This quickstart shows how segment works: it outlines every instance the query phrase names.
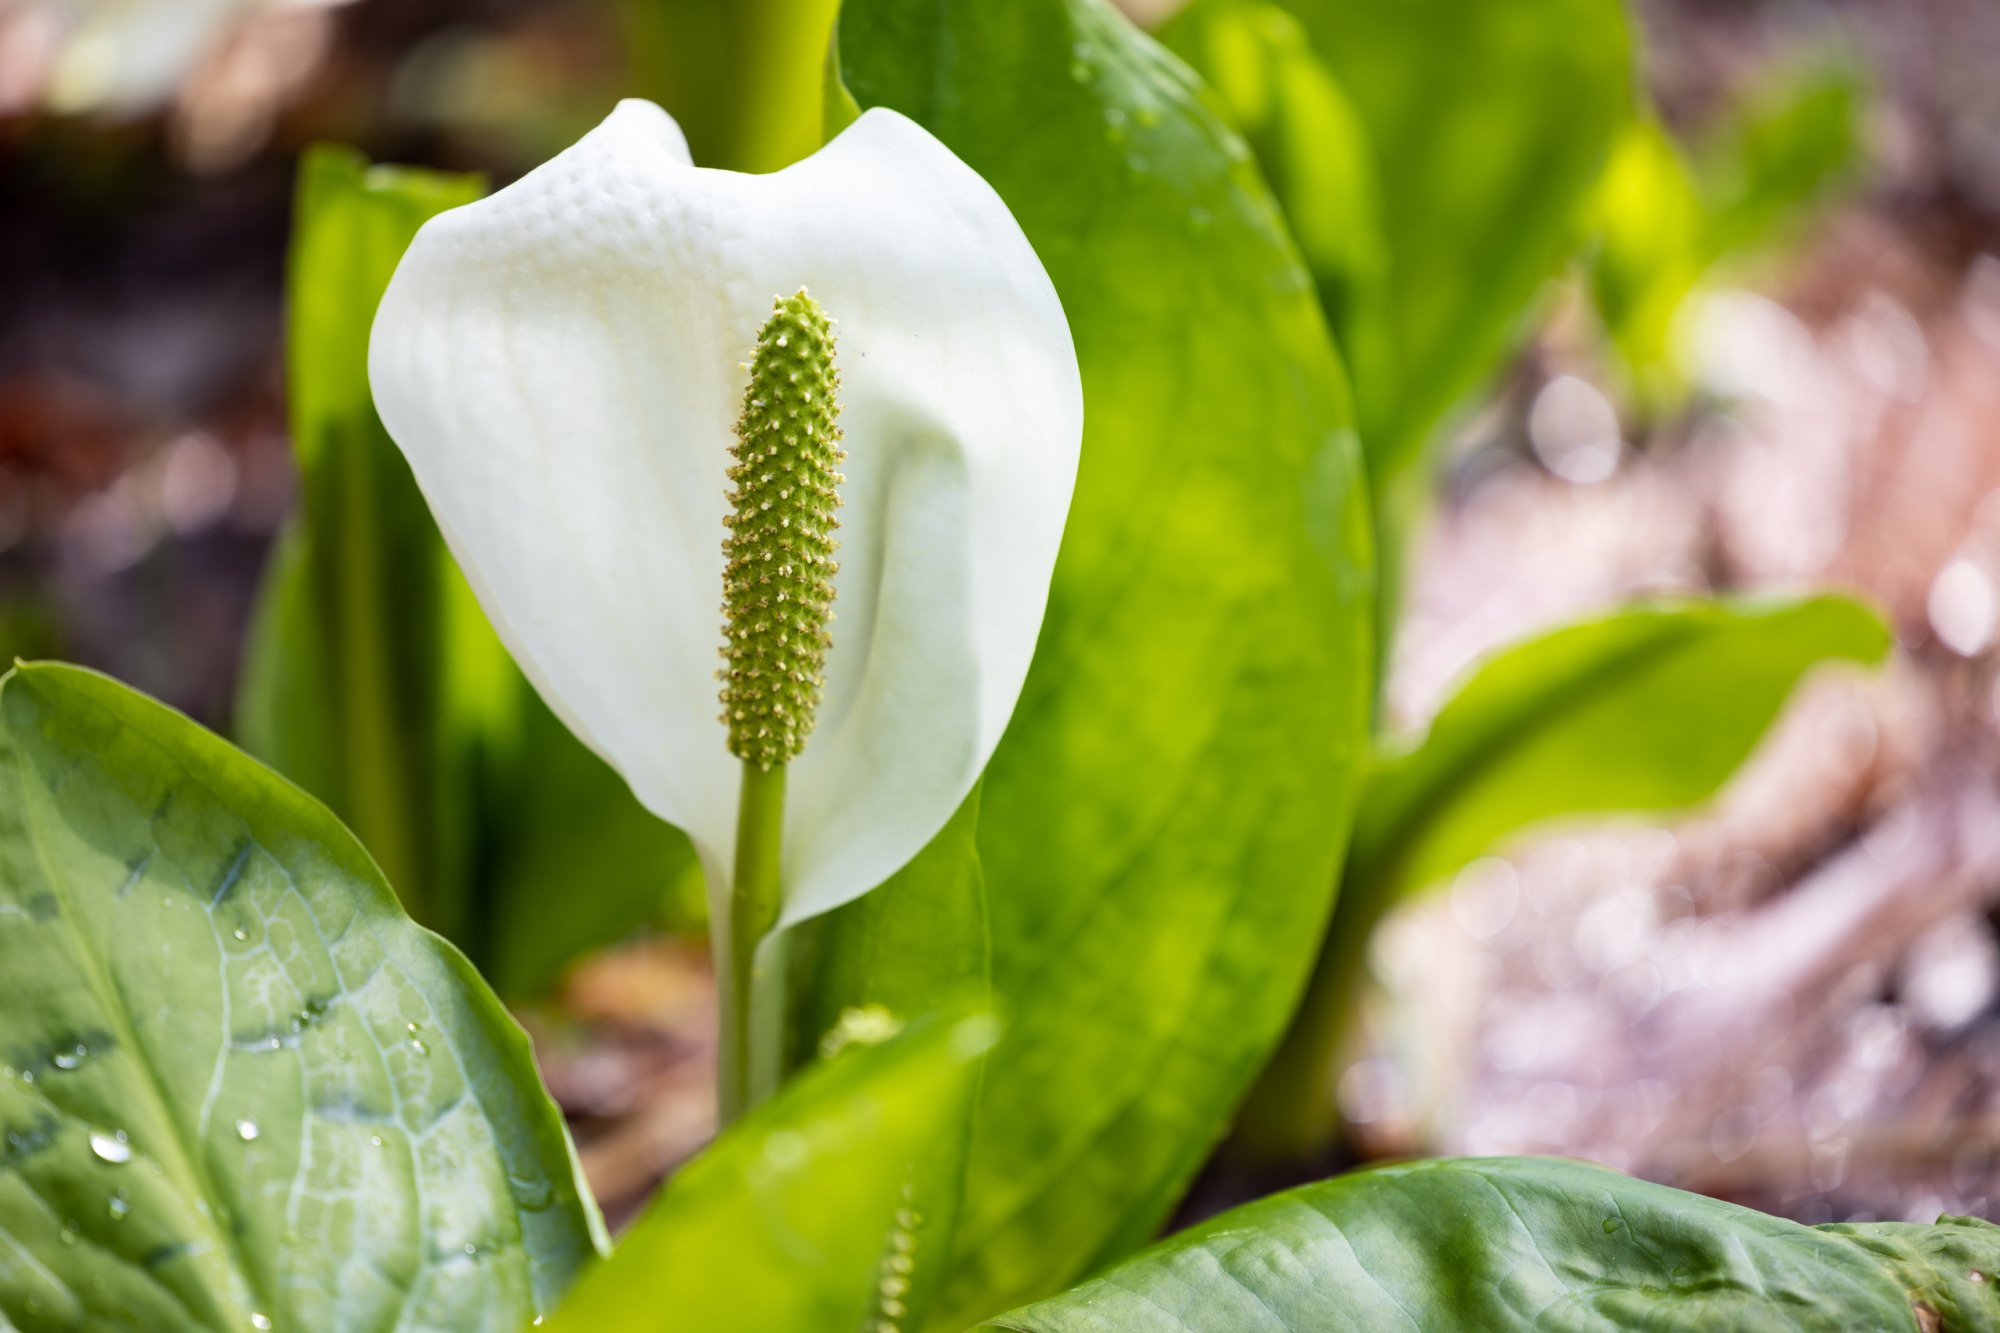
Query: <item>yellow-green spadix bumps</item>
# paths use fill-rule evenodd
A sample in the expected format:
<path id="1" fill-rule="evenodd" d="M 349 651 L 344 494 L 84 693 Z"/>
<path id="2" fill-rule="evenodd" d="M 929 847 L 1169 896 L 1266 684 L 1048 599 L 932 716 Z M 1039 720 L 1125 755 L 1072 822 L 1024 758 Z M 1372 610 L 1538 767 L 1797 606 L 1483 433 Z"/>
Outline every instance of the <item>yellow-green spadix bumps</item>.
<path id="1" fill-rule="evenodd" d="M 796 757 L 810 732 L 821 696 L 835 573 L 837 487 L 844 479 L 835 467 L 843 459 L 831 321 L 802 288 L 794 297 L 776 299 L 774 311 L 759 331 L 730 469 L 732 514 L 726 517 L 724 603 L 727 666 L 718 673 L 731 753 L 767 769 Z"/>

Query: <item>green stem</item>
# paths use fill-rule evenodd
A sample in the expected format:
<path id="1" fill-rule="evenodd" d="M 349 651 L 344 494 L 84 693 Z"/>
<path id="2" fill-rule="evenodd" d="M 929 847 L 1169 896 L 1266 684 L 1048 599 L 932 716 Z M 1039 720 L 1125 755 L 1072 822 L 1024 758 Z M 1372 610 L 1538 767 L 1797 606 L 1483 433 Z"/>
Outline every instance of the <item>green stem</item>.
<path id="1" fill-rule="evenodd" d="M 1392 901 L 1386 877 L 1368 878 L 1354 874 L 1352 861 L 1311 978 L 1286 1036 L 1261 1073 L 1239 1111 L 1235 1129 L 1238 1142 L 1253 1158 L 1263 1161 L 1307 1161 L 1328 1151 L 1340 1132 L 1340 1120 L 1331 1095 L 1331 1074 L 1353 1017 L 1369 939 Z"/>
<path id="2" fill-rule="evenodd" d="M 786 766 L 764 768 L 747 760 L 743 762 L 734 883 L 729 907 L 730 971 L 728 994 L 722 1007 L 724 1054 L 720 1100 L 721 1120 L 726 1126 L 746 1113 L 771 1090 L 757 1072 L 770 1063 L 767 1045 L 772 1024 L 767 1021 L 773 1004 L 782 1007 L 782 961 L 766 956 L 763 976 L 758 971 L 758 947 L 778 921 L 781 904 L 780 873 Z"/>

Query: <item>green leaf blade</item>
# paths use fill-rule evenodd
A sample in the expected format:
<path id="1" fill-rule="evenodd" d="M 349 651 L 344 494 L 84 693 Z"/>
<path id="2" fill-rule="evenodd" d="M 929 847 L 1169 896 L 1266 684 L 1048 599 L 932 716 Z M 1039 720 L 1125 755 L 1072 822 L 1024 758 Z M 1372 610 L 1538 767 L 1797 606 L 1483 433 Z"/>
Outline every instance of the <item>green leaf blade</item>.
<path id="1" fill-rule="evenodd" d="M 1592 812 L 1659 813 L 1691 806 L 1713 794 L 1753 749 L 1804 672 L 1827 658 L 1878 661 L 1890 645 L 1890 632 L 1874 612 L 1842 596 L 1754 602 L 1672 603 L 1638 607 L 1570 626 L 1504 651 L 1485 663 L 1440 711 L 1417 749 L 1377 765 L 1364 786 L 1340 894 L 1305 1001 L 1239 1119 L 1239 1135 L 1263 1157 L 1300 1156 L 1321 1145 L 1338 1127 L 1325 1093 L 1325 1072 L 1346 1029 L 1369 938 L 1377 922 L 1402 895 L 1441 881 L 1509 835 L 1546 819 Z"/>
<path id="2" fill-rule="evenodd" d="M 1483 374 L 1504 346 L 1518 314 L 1578 240 L 1577 209 L 1602 167 L 1615 130 L 1629 113 L 1631 56 L 1624 8 L 1614 0 L 1479 0 L 1429 0 L 1388 6 L 1355 0 L 1287 0 L 1358 108 L 1380 173 L 1382 227 L 1391 244 L 1388 311 L 1397 380 L 1387 396 L 1360 385 L 1364 437 L 1379 485 L 1414 455 L 1441 414 Z"/>
<path id="3" fill-rule="evenodd" d="M 1429 883 L 1455 871 L 1508 833 L 1552 816 L 1599 811 L 1653 812 L 1684 808 L 1710 796 L 1749 755 L 1806 669 L 1827 658 L 1877 662 L 1890 646 L 1890 632 L 1874 612 L 1842 596 L 1756 603 L 1694 603 L 1634 609 L 1562 629 L 1492 658 L 1441 710 L 1419 749 L 1385 764 L 1371 776 L 1359 812 L 1350 873 L 1356 882 L 1392 879 L 1391 893 Z"/>
<path id="4" fill-rule="evenodd" d="M 771 1101 L 734 1126 L 674 1178 L 606 1260 L 587 1273 L 571 1298 L 548 1323 L 550 1333 L 667 1333 L 684 1329 L 845 1330 L 919 1326 L 922 1311 L 911 1307 L 906 1275 L 931 1245 L 948 1244 L 905 1191 L 938 1154 L 955 1161 L 981 1060 L 999 1031 L 994 1019 L 960 1010 L 935 1014 L 879 1046 L 854 1048 L 785 1085 Z"/>
<path id="5" fill-rule="evenodd" d="M 1839 1333 L 1856 1328 L 1916 1330 L 1910 1292 L 1847 1239 L 1743 1208 L 1627 1177 L 1590 1164 L 1552 1159 L 1473 1159 L 1426 1162 L 1359 1172 L 1262 1200 L 1188 1230 L 1076 1290 L 995 1320 L 992 1326 L 1036 1333 L 1427 1333 L 1431 1330 L 1643 1329 L 1661 1333 L 1726 1328 L 1749 1333 Z"/>
<path id="6" fill-rule="evenodd" d="M 409 922 L 361 847 L 321 806 L 183 717 L 96 674 L 62 666 L 21 666 L 0 685 L 0 810 L 0 1014 L 5 1014 L 0 1113 L 7 1134 L 0 1205 L 0 1314 L 29 1329 L 70 1308 L 88 1325 L 203 1329 L 381 1327 L 511 1329 L 556 1303 L 601 1230 L 581 1185 L 560 1116 L 542 1091 L 524 1037 L 457 952 Z"/>
<path id="7" fill-rule="evenodd" d="M 935 1323 L 950 1329 L 1051 1289 L 1145 1241 L 1170 1211 L 1288 1016 L 1327 911 L 1367 722 L 1373 553 L 1351 408 L 1310 280 L 1242 143 L 1212 114 L 1188 71 L 1096 0 L 1037 0 L 1003 7 L 849 0 L 839 28 L 844 82 L 862 106 L 888 105 L 924 123 L 1001 193 L 1052 275 L 1075 338 L 1087 405 L 1082 464 L 1038 651 L 1011 725 L 985 777 L 978 840 L 992 919 L 994 990 L 1011 1032 L 989 1066 L 972 1156 L 960 1267 Z"/>

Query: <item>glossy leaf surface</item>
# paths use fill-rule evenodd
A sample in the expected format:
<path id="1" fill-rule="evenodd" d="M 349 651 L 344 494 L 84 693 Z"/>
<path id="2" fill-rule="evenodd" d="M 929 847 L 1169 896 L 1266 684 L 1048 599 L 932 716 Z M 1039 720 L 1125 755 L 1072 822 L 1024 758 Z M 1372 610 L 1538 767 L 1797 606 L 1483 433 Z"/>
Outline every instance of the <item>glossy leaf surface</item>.
<path id="1" fill-rule="evenodd" d="M 1369 696 L 1371 555 L 1362 480 L 1340 371 L 1304 270 L 1241 141 L 1208 111 L 1187 71 L 1097 0 L 1031 0 L 1009 5 L 852 0 L 843 9 L 839 46 L 846 85 L 862 106 L 889 105 L 919 120 L 1000 191 L 1054 280 L 1074 336 L 1086 394 L 1083 460 L 1036 658 L 1010 727 L 985 775 L 978 840 L 993 928 L 993 984 L 1010 1033 L 986 1072 L 955 1278 L 935 1323 L 950 1329 L 1047 1291 L 1144 1242 L 1166 1216 L 1290 1013 L 1329 904 Z"/>
<path id="2" fill-rule="evenodd" d="M 621 1241 L 614 1255 L 590 1271 L 548 1326 L 553 1332 L 632 1333 L 692 1329 L 770 1330 L 774 1333 L 918 1326 L 923 1311 L 911 1308 L 907 1274 L 936 1238 L 931 1219 L 905 1197 L 906 1186 L 939 1148 L 954 1152 L 981 1058 L 998 1031 L 992 1018 L 938 1014 L 883 1045 L 855 1048 L 789 1084 L 679 1172 Z"/>
<path id="3" fill-rule="evenodd" d="M 1552 1159 L 1472 1159 L 1380 1168 L 1297 1189 L 1224 1214 L 1063 1295 L 996 1320 L 993 1326 L 1035 1333 L 1413 1333 L 1542 1329 L 1839 1333 L 1857 1329 L 1917 1331 L 1919 1304 L 1930 1313 L 1926 1328 L 1968 1331 L 1990 1329 L 2000 1306 L 1992 1277 L 2000 1258 L 2000 1229 L 1980 1221 L 1944 1219 L 1940 1225 L 1813 1228 L 1581 1163 Z"/>
<path id="4" fill-rule="evenodd" d="M 459 953 L 409 921 L 366 853 L 322 805 L 182 716 L 103 677 L 74 668 L 26 665 L 0 683 L 0 1166 L 0 1316 L 19 1329 L 140 1328 L 151 1330 L 339 1329 L 514 1330 L 553 1306 L 593 1250 L 594 1208 L 587 1202 L 559 1113 L 541 1089 L 526 1039 Z"/>

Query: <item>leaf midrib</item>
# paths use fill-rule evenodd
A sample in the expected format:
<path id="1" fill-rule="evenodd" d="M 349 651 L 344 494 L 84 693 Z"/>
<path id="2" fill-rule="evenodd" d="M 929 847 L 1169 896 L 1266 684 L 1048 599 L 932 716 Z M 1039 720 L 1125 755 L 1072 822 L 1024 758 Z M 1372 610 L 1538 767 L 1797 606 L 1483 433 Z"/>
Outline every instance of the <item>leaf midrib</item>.
<path id="1" fill-rule="evenodd" d="M 197 1198 L 220 1203 L 221 1192 L 203 1163 L 197 1145 L 186 1141 L 186 1130 L 174 1114 L 162 1080 L 145 1046 L 141 1042 L 104 964 L 81 929 L 66 877 L 58 873 L 45 837 L 41 800 L 22 800 L 43 876 L 52 890 L 94 996 L 124 1049 L 130 1051 L 158 1119 L 168 1128 L 168 1139 L 175 1159 L 164 1166 L 183 1188 L 192 1185 Z M 204 1216 L 196 1209 L 197 1225 L 211 1234 L 248 1291 L 267 1308 L 274 1308 L 235 1236 L 214 1216 Z M 227 807 L 218 794 L 157 746 L 153 747 L 186 781 Z M 75 700 L 115 725 L 118 720 L 94 700 Z M 263 849 L 246 828 L 245 856 L 250 849 Z M 233 1304 L 232 1293 L 217 1293 L 224 1305 Z M 220 1058 L 226 1059 L 229 1035 L 225 1031 Z M 129 735 L 152 746 L 151 740 L 128 730 Z M 17 758 L 25 760 L 16 746 Z"/>

